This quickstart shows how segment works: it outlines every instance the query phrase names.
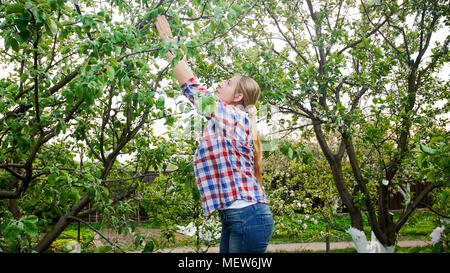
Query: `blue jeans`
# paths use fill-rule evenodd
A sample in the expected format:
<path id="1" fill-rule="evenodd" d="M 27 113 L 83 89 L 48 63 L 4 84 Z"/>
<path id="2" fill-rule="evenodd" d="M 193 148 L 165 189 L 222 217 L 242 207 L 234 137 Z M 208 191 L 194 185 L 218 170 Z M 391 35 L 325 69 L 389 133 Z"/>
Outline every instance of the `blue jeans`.
<path id="1" fill-rule="evenodd" d="M 257 203 L 253 205 L 238 209 L 230 209 L 220 210 L 219 212 L 222 224 L 222 229 L 220 247 L 220 253 L 265 253 L 267 246 L 272 235 L 274 222 L 272 214 L 267 204 Z"/>

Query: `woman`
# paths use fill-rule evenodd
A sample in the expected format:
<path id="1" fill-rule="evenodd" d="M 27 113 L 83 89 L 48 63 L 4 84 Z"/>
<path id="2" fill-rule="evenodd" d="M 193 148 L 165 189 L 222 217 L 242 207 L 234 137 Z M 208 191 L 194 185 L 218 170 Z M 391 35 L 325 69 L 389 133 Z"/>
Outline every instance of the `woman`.
<path id="1" fill-rule="evenodd" d="M 193 74 L 185 57 L 173 69 L 174 73 L 184 95 L 198 108 L 198 112 L 209 119 L 203 138 L 194 155 L 194 169 L 198 188 L 202 197 L 202 203 L 206 217 L 218 209 L 221 218 L 222 228 L 220 247 L 220 253 L 264 253 L 273 232 L 273 216 L 267 204 L 268 200 L 262 188 L 262 155 L 261 144 L 256 125 L 256 109 L 255 105 L 259 97 L 260 89 L 257 83 L 247 76 L 237 75 L 219 84 L 218 89 L 215 95 L 200 86 Z M 209 113 L 199 110 L 199 99 L 201 95 L 217 96 L 217 107 Z M 164 39 L 171 39 L 172 35 L 169 24 L 164 16 L 159 15 L 156 20 L 156 27 L 160 37 Z M 174 57 L 172 53 L 168 51 L 167 56 L 170 62 Z"/>

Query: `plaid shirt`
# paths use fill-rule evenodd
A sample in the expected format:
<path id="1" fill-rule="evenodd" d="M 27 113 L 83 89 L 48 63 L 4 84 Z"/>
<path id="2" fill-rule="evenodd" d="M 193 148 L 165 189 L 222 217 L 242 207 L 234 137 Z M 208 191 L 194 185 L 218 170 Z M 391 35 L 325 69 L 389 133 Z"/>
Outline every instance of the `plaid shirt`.
<path id="1" fill-rule="evenodd" d="M 242 200 L 252 202 L 269 203 L 267 198 L 254 174 L 254 152 L 249 119 L 247 113 L 232 105 L 224 103 L 213 94 L 202 87 L 194 77 L 181 86 L 182 92 L 197 108 L 197 112 L 209 119 L 204 131 L 204 136 L 194 155 L 194 168 L 197 186 L 202 197 L 202 202 L 205 216 L 209 216 L 215 210 L 227 207 L 236 200 Z M 203 111 L 202 102 L 206 96 L 213 96 L 216 102 L 214 111 Z"/>

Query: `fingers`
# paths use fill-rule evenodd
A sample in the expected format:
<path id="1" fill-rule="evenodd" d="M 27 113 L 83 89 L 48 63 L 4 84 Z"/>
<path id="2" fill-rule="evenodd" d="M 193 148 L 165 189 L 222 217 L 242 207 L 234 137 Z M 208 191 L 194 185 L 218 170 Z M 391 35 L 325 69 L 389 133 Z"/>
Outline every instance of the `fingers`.
<path id="1" fill-rule="evenodd" d="M 157 29 L 160 37 L 163 38 L 167 38 L 172 37 L 170 26 L 165 16 L 163 15 L 158 15 L 155 24 Z"/>
<path id="2" fill-rule="evenodd" d="M 158 15 L 155 23 L 157 30 L 160 36 L 160 37 L 164 38 L 164 32 L 162 24 L 163 24 L 161 17 Z"/>

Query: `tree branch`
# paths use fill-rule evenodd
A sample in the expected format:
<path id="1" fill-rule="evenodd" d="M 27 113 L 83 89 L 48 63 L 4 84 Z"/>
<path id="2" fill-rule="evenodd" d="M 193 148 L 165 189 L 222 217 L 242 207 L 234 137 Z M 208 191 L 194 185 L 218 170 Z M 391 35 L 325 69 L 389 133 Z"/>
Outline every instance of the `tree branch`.
<path id="1" fill-rule="evenodd" d="M 371 227 L 373 231 L 379 240 L 385 245 L 387 241 L 387 237 L 385 233 L 381 230 L 380 225 L 377 219 L 375 211 L 375 207 L 373 205 L 370 195 L 363 178 L 362 174 L 356 155 L 353 145 L 351 137 L 346 133 L 342 133 L 342 138 L 344 142 L 351 167 L 352 167 L 353 175 L 360 189 L 364 195 L 368 213 L 368 219 Z"/>
<path id="2" fill-rule="evenodd" d="M 274 21 L 280 33 L 284 38 L 285 40 L 289 45 L 297 54 L 303 60 L 305 64 L 308 64 L 309 62 L 307 60 L 298 50 L 286 36 L 283 31 L 282 31 L 278 21 L 274 15 L 270 12 L 270 8 L 268 8 L 266 7 L 264 2 L 263 1 L 263 5 L 266 9 L 268 13 Z"/>
<path id="3" fill-rule="evenodd" d="M 97 159 L 101 162 L 105 162 L 98 154 L 93 147 L 88 138 L 86 134 L 86 129 L 84 125 L 81 128 L 81 130 L 83 137 L 87 144 L 90 150 L 95 157 Z"/>
<path id="4" fill-rule="evenodd" d="M 113 243 L 101 233 L 96 229 L 90 225 L 90 224 L 83 220 L 79 218 L 72 216 L 67 216 L 68 219 L 72 219 L 82 223 L 86 225 L 92 230 L 98 234 L 111 245 L 111 246 L 116 247 L 124 253 L 126 252 L 117 245 Z"/>
<path id="5" fill-rule="evenodd" d="M 426 186 L 424 190 L 415 198 L 413 202 L 410 202 L 406 209 L 407 210 L 403 213 L 395 224 L 395 228 L 396 232 L 399 232 L 400 230 L 406 222 L 409 217 L 415 210 L 422 201 L 428 194 L 430 192 L 436 188 L 442 187 L 445 184 L 441 183 L 431 183 L 427 186 Z"/>
<path id="6" fill-rule="evenodd" d="M 39 68 L 38 59 L 38 46 L 40 37 L 40 33 L 38 28 L 36 34 L 36 40 L 33 45 L 34 49 L 34 68 L 35 72 L 34 83 L 34 97 L 35 111 L 37 124 L 41 134 L 43 134 L 43 130 L 40 118 L 40 114 L 39 93 L 39 80 L 38 76 L 39 74 L 37 72 Z"/>
<path id="7" fill-rule="evenodd" d="M 438 211 L 434 209 L 433 208 L 432 206 L 426 203 L 420 202 L 420 204 L 425 206 L 431 211 L 437 215 L 443 218 L 450 219 L 450 216 L 448 215 L 443 214 Z"/>

